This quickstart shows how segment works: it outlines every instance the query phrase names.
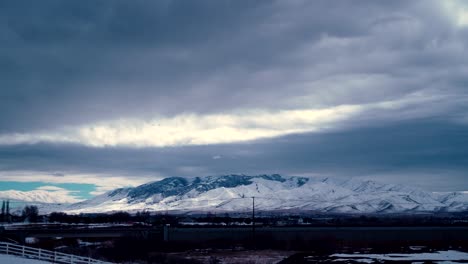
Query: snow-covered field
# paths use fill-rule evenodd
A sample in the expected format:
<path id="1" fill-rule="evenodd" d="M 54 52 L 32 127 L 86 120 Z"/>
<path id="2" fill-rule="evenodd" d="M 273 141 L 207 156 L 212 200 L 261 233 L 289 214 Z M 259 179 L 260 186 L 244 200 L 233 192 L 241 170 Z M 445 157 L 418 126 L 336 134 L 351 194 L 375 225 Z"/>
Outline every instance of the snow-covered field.
<path id="1" fill-rule="evenodd" d="M 425 253 L 403 253 L 381 254 L 334 254 L 330 256 L 337 257 L 339 262 L 340 259 L 344 259 L 358 261 L 355 259 L 366 260 L 374 260 L 397 261 L 468 261 L 468 253 L 452 250 L 445 251 L 440 251 Z"/>
<path id="2" fill-rule="evenodd" d="M 9 264 L 50 264 L 50 262 L 41 261 L 37 260 L 30 259 L 14 256 L 8 255 L 4 255 L 0 254 L 0 263 Z"/>
<path id="3" fill-rule="evenodd" d="M 339 253 L 330 255 L 326 260 L 322 257 L 310 256 L 304 258 L 308 261 L 314 262 L 315 260 L 328 261 L 335 263 L 349 263 L 350 261 L 360 263 L 397 263 L 401 262 L 420 263 L 463 263 L 468 262 L 468 253 L 454 250 L 444 250 L 440 251 L 428 252 L 406 253 L 372 254 L 362 254 L 358 253 L 346 254 Z M 294 252 L 285 252 L 264 250 L 262 251 L 253 251 L 227 252 L 219 252 L 215 254 L 211 254 L 206 252 L 199 252 L 195 251 L 189 254 L 185 255 L 185 259 L 195 259 L 204 263 L 209 263 L 215 259 L 221 263 L 254 263 L 258 264 L 271 263 L 276 263 L 286 258 Z M 0 254 L 0 263 L 17 264 L 48 264 L 48 262 Z"/>
<path id="4" fill-rule="evenodd" d="M 386 254 L 368 253 L 345 253 L 347 254 L 340 253 L 329 255 L 328 257 L 318 256 L 313 256 L 313 255 L 305 257 L 305 261 L 316 262 L 350 263 L 427 263 L 464 263 L 468 262 L 468 253 L 455 250 L 438 250 L 440 251 L 405 253 L 390 253 Z"/>

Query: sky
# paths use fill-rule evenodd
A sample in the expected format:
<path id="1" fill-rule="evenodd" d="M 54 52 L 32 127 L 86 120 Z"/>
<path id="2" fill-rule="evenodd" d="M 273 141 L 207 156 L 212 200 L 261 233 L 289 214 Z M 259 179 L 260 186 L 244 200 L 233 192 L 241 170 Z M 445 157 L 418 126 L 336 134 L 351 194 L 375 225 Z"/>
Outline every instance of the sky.
<path id="1" fill-rule="evenodd" d="M 0 191 L 47 192 L 69 202 L 91 197 L 118 187 L 133 186 L 173 176 L 189 177 L 237 173 L 252 174 L 280 173 L 286 175 L 370 179 L 388 183 L 413 185 L 430 191 L 468 191 L 468 3 L 461 0 L 372 1 L 232 0 L 90 1 L 18 1 L 0 2 Z"/>

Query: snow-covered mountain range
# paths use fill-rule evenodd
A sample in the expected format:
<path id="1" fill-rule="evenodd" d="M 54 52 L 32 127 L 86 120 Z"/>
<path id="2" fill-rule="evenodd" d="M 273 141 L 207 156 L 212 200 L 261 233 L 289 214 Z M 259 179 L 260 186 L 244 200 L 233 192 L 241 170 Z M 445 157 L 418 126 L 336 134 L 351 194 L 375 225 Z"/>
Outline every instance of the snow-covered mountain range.
<path id="1" fill-rule="evenodd" d="M 63 195 L 63 192 L 57 191 L 39 190 L 25 191 L 9 190 L 4 191 L 0 191 L 0 200 L 8 200 L 18 202 L 25 202 L 54 203 L 74 203 L 78 201 L 77 199 L 71 198 L 66 195 Z"/>
<path id="2" fill-rule="evenodd" d="M 255 197 L 256 210 L 270 211 L 285 210 L 305 211 L 323 213 L 404 213 L 427 212 L 455 212 L 468 211 L 468 194 L 462 192 L 444 193 L 433 193 L 414 188 L 401 185 L 389 184 L 354 179 L 342 180 L 323 178 L 287 177 L 275 174 L 254 176 L 242 175 L 230 175 L 189 178 L 173 177 L 131 188 L 122 188 L 114 190 L 88 200 L 66 206 L 61 210 L 70 213 L 105 212 L 125 210 L 130 211 L 148 210 L 153 211 L 186 211 L 201 212 L 205 211 L 218 212 L 228 211 L 245 212 L 251 210 L 252 202 L 252 197 Z"/>

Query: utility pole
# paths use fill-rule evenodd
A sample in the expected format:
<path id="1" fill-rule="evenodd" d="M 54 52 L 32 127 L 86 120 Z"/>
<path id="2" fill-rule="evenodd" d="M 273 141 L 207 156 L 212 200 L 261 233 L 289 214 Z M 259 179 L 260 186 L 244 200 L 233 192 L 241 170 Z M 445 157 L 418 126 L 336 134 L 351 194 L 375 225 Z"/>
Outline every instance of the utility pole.
<path id="1" fill-rule="evenodd" d="M 1 215 L 2 219 L 0 219 L 1 222 L 4 222 L 6 218 L 5 214 L 6 210 L 6 205 L 5 201 L 3 201 L 1 209 Z"/>
<path id="2" fill-rule="evenodd" d="M 255 198 L 253 195 L 252 200 L 252 238 L 253 246 L 255 249 Z"/>
<path id="3" fill-rule="evenodd" d="M 10 205 L 10 201 L 8 200 L 7 199 L 6 206 L 6 212 L 7 222 L 10 223 L 11 223 L 10 208 L 9 203 Z"/>

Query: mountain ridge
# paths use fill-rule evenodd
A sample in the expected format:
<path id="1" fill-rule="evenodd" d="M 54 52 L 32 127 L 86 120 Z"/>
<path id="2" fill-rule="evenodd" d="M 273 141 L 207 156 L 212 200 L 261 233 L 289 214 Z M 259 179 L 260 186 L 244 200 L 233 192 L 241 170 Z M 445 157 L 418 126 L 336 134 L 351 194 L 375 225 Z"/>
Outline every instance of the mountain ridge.
<path id="1" fill-rule="evenodd" d="M 459 212 L 468 211 L 468 195 L 464 193 L 435 194 L 417 188 L 394 184 L 386 184 L 368 180 L 350 179 L 346 180 L 311 177 L 283 176 L 276 174 L 249 175 L 239 174 L 197 177 L 190 178 L 172 177 L 129 188 L 120 188 L 106 193 L 85 201 L 67 206 L 64 211 L 74 213 L 124 211 L 136 211 L 140 210 L 157 211 L 246 211 L 251 210 L 251 200 L 246 198 L 256 197 L 257 210 L 269 211 L 282 210 L 296 210 L 326 213 L 407 213 L 430 212 Z"/>

